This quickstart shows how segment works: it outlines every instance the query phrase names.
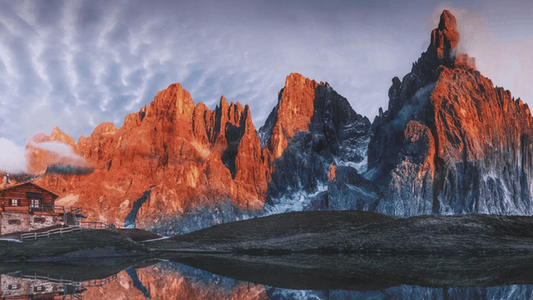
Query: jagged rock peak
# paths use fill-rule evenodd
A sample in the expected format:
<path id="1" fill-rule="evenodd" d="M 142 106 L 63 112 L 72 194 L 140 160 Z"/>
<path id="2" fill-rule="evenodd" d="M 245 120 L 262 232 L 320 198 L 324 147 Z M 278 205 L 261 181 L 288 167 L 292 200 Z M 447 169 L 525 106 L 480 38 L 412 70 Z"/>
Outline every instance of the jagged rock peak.
<path id="1" fill-rule="evenodd" d="M 392 78 L 392 84 L 388 93 L 390 101 L 386 112 L 377 116 L 380 118 L 384 116 L 387 117 L 396 118 L 405 105 L 421 107 L 420 103 L 428 101 L 418 101 L 421 97 L 414 97 L 418 92 L 418 96 L 422 94 L 429 95 L 431 88 L 438 80 L 443 69 L 447 68 L 476 71 L 475 59 L 469 56 L 465 53 L 459 53 L 457 49 L 460 37 L 457 27 L 457 19 L 450 11 L 444 10 L 441 15 L 438 27 L 432 30 L 431 37 L 431 41 L 426 52 L 422 53 L 420 58 L 413 65 L 410 73 L 404 76 L 402 80 L 397 77 Z M 402 122 L 403 126 L 408 123 Z M 411 99 L 416 100 L 414 104 Z"/>
<path id="2" fill-rule="evenodd" d="M 459 53 L 457 50 L 460 39 L 460 35 L 458 31 L 456 18 L 449 10 L 444 10 L 441 15 L 438 27 L 432 31 L 431 38 L 431 42 L 427 52 L 429 56 L 436 60 L 433 67 L 437 67 L 441 65 L 448 67 L 467 69 L 476 69 L 475 63 L 475 59 L 464 53 Z"/>
<path id="3" fill-rule="evenodd" d="M 111 136 L 115 134 L 116 134 L 117 130 L 113 122 L 104 122 L 96 126 L 91 135 L 91 136 L 95 137 L 100 136 Z M 51 138 L 55 138 L 52 135 Z"/>
<path id="4" fill-rule="evenodd" d="M 457 20 L 455 16 L 448 10 L 444 10 L 440 17 L 440 21 L 438 27 L 436 31 L 443 34 L 445 38 L 445 40 L 449 45 L 452 49 L 456 48 L 459 42 L 460 38 L 459 33 L 457 29 Z"/>
<path id="5" fill-rule="evenodd" d="M 438 29 L 442 31 L 455 32 L 457 31 L 457 20 L 455 16 L 448 10 L 443 10 L 443 11 L 440 17 L 439 26 L 438 24 Z"/>
<path id="6" fill-rule="evenodd" d="M 291 73 L 286 79 L 284 88 L 279 92 L 278 99 L 278 103 L 269 116 L 264 126 L 260 128 L 259 133 L 263 145 L 268 149 L 275 159 L 279 158 L 287 146 L 288 140 L 294 136 L 297 131 L 307 131 L 314 111 L 315 88 L 320 85 L 316 81 L 307 78 L 297 73 Z"/>
<path id="7" fill-rule="evenodd" d="M 440 17 L 440 21 L 438 27 L 432 31 L 430 48 L 435 50 L 438 58 L 441 59 L 453 61 L 458 44 L 460 40 L 460 36 L 457 30 L 457 20 L 455 16 L 448 10 L 444 10 Z"/>
<path id="8" fill-rule="evenodd" d="M 76 144 L 74 138 L 71 137 L 62 131 L 57 127 L 53 127 L 52 134 L 51 132 L 50 138 L 51 140 L 60 141 L 61 141 L 73 147 L 75 147 Z"/>

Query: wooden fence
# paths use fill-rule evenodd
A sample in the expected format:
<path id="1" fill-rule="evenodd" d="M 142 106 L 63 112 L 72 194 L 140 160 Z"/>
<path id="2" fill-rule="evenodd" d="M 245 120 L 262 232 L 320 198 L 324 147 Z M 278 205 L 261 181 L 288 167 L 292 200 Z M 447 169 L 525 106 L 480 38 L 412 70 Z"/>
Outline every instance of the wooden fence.
<path id="1" fill-rule="evenodd" d="M 15 273 L 12 273 L 7 275 L 19 277 L 32 280 L 42 280 L 54 283 L 66 284 L 74 286 L 80 286 L 81 288 L 82 282 L 80 281 L 76 281 L 67 279 L 59 278 L 60 279 L 47 276 L 30 275 L 26 275 L 21 273 L 19 274 Z"/>
<path id="2" fill-rule="evenodd" d="M 80 226 L 84 229 L 108 229 L 112 226 L 101 222 L 81 222 L 81 224 Z"/>
<path id="3" fill-rule="evenodd" d="M 90 229 L 95 230 L 104 230 L 114 228 L 122 228 L 116 225 L 119 224 L 107 224 L 100 222 L 82 222 L 78 225 L 75 225 L 59 228 L 54 229 L 42 232 L 27 233 L 20 235 L 20 241 L 23 241 L 25 239 L 35 239 L 43 237 L 49 237 L 52 235 L 60 234 L 61 235 L 68 233 L 73 233 L 79 231 Z"/>
<path id="4" fill-rule="evenodd" d="M 39 280 L 44 280 L 50 282 L 70 285 L 84 288 L 91 287 L 99 287 L 104 285 L 110 282 L 117 280 L 117 275 L 119 274 L 114 274 L 106 278 L 100 279 L 95 279 L 84 281 L 76 281 L 72 279 L 56 278 L 48 276 L 29 275 L 25 275 L 21 273 L 15 272 L 17 273 L 11 273 L 7 275 L 14 276 L 28 279 Z"/>
<path id="5" fill-rule="evenodd" d="M 22 234 L 20 237 L 20 240 L 29 239 L 31 238 L 36 239 L 42 237 L 50 237 L 50 235 L 69 233 L 73 233 L 74 232 L 83 230 L 84 229 L 80 226 L 70 226 L 66 227 L 58 228 L 43 232 L 38 232 Z"/>

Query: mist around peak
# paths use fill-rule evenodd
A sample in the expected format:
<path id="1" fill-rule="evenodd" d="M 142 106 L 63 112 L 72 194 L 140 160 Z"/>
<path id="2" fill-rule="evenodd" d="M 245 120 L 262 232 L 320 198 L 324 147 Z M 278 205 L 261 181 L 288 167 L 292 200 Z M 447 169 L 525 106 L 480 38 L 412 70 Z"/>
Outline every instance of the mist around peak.
<path id="1" fill-rule="evenodd" d="M 59 174 L 74 174 L 78 175 L 90 173 L 92 169 L 89 163 L 81 156 L 75 152 L 72 146 L 62 141 L 40 141 L 37 139 L 45 134 L 36 134 L 33 138 L 28 141 L 26 147 L 20 147 L 11 141 L 5 138 L 0 138 L 0 172 L 18 174 L 31 174 L 36 175 L 44 173 Z"/>

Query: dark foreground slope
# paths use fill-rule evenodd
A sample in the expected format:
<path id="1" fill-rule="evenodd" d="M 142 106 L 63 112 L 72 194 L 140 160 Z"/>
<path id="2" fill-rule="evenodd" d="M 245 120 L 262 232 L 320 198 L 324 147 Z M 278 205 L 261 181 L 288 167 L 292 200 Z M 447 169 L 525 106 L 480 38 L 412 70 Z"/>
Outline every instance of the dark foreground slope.
<path id="1" fill-rule="evenodd" d="M 52 235 L 48 238 L 30 239 L 25 239 L 22 243 L 13 241 L 8 241 L 0 240 L 0 262 L 3 263 L 11 261 L 67 261 L 91 259 L 112 258 L 122 258 L 149 255 L 149 250 L 143 245 L 135 241 L 152 238 L 153 235 L 143 234 L 147 237 L 142 237 L 140 232 L 134 230 L 114 232 L 107 230 L 84 230 L 84 231 L 60 235 Z"/>
<path id="2" fill-rule="evenodd" d="M 208 252 L 223 252 L 247 254 L 269 254 L 314 253 L 318 254 L 333 253 L 395 253 L 418 254 L 458 254 L 481 253 L 488 254 L 517 253 L 530 253 L 533 248 L 533 217 L 486 215 L 439 216 L 433 215 L 405 218 L 396 218 L 375 212 L 355 211 L 328 211 L 326 212 L 299 212 L 277 215 L 218 225 L 174 238 L 158 244 L 155 248 L 177 251 Z"/>

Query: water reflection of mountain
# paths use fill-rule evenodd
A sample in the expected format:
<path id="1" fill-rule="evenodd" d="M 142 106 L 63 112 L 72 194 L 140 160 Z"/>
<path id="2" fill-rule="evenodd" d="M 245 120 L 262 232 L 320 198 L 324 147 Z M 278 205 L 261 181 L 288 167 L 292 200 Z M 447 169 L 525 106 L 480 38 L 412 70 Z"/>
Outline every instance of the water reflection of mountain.
<path id="1" fill-rule="evenodd" d="M 506 285 L 493 287 L 424 287 L 406 284 L 382 289 L 362 291 L 332 290 L 304 290 L 286 289 L 258 284 L 226 277 L 178 263 L 168 261 L 164 261 L 153 265 L 136 268 L 128 268 L 104 279 L 81 282 L 74 282 L 63 279 L 44 280 L 47 278 L 17 274 L 1 275 L 2 281 L 0 299 L 82 299 L 87 300 L 136 299 L 181 299 L 268 300 L 314 299 L 318 300 L 349 299 L 474 299 L 531 299 L 533 295 L 533 285 L 527 284 Z M 274 275 L 282 278 L 287 277 L 287 273 L 279 272 Z M 494 270 L 487 269 L 486 273 L 489 278 Z"/>

